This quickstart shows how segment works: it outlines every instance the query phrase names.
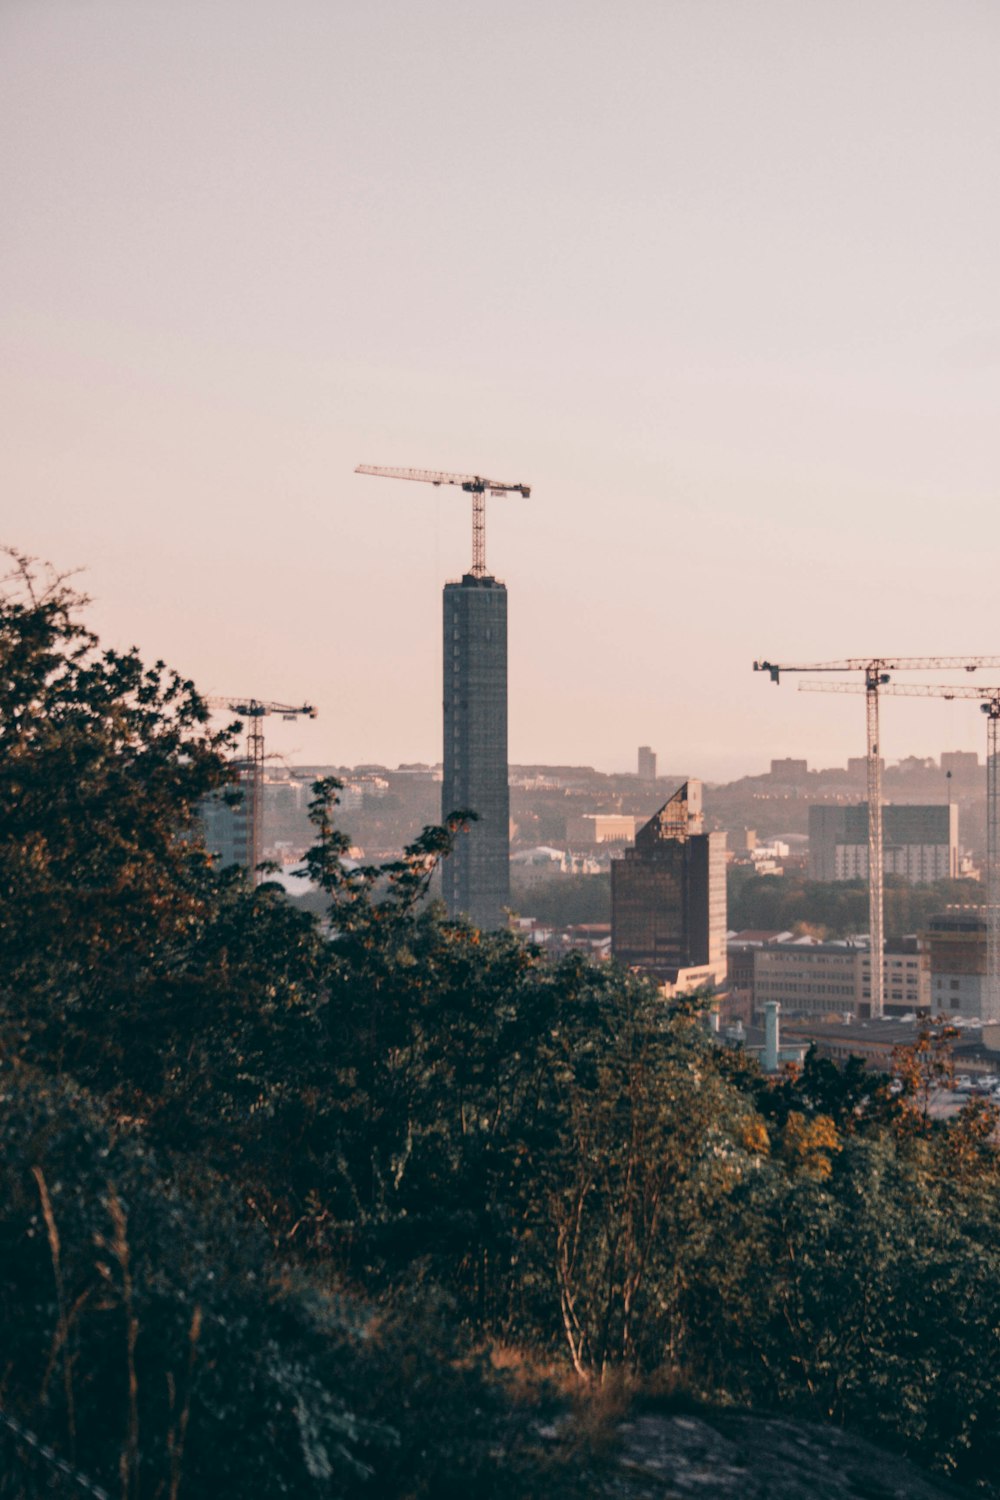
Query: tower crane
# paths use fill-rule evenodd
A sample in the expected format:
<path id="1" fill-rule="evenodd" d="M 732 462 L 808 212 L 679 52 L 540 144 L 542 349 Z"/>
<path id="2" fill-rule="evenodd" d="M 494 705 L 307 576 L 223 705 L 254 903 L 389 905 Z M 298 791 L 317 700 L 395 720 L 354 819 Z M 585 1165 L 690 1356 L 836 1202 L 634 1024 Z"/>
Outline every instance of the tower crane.
<path id="1" fill-rule="evenodd" d="M 264 747 L 263 718 L 271 714 L 279 714 L 284 720 L 295 720 L 302 716 L 317 718 L 317 709 L 309 704 L 290 705 L 248 697 L 219 697 L 206 697 L 205 702 L 209 708 L 228 711 L 247 721 L 247 745 L 245 767 L 241 778 L 249 790 L 249 816 L 247 822 L 246 863 L 251 884 L 257 884 L 257 869 L 262 859 L 263 829 L 263 797 Z"/>
<path id="2" fill-rule="evenodd" d="M 987 717 L 987 743 L 986 766 L 987 783 L 986 910 L 986 991 L 982 1019 L 1000 1020 L 1000 687 L 987 687 L 886 683 L 881 691 L 896 696 L 940 698 L 949 701 L 957 699 L 978 700 L 982 711 Z M 859 685 L 844 683 L 807 683 L 800 684 L 800 691 L 827 692 L 858 692 L 863 690 Z"/>
<path id="3" fill-rule="evenodd" d="M 837 673 L 860 672 L 864 674 L 864 684 L 853 690 L 864 692 L 866 701 L 866 729 L 869 874 L 869 937 L 871 960 L 871 1017 L 878 1018 L 883 1015 L 884 899 L 884 863 L 882 817 L 882 780 L 879 747 L 879 693 L 889 682 L 892 671 L 936 671 L 963 670 L 971 673 L 982 667 L 1000 667 L 1000 657 L 953 657 L 891 657 L 851 658 L 838 661 L 802 664 L 774 663 L 762 660 L 754 662 L 754 671 L 768 671 L 773 682 L 778 685 L 782 672 L 813 673 Z"/>
<path id="4" fill-rule="evenodd" d="M 530 497 L 531 486 L 521 483 L 511 483 L 493 480 L 476 475 L 444 473 L 419 469 L 385 467 L 361 464 L 354 471 L 359 474 L 429 483 L 436 486 L 447 485 L 457 486 L 473 496 L 472 524 L 473 550 L 471 576 L 478 578 L 487 577 L 485 553 L 485 498 L 487 493 L 496 496 L 509 492 L 518 492 L 526 499 Z"/>

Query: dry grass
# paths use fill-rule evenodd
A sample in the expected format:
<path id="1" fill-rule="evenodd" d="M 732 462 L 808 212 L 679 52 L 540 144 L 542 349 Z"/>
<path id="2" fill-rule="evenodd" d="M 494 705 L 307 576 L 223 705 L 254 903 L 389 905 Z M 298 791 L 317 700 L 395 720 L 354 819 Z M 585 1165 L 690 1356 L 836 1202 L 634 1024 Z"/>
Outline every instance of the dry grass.
<path id="1" fill-rule="evenodd" d="M 505 1388 L 515 1405 L 529 1407 L 554 1401 L 567 1404 L 574 1400 L 580 1388 L 580 1379 L 572 1369 L 563 1362 L 543 1359 L 535 1352 L 520 1346 L 502 1342 L 493 1342 L 487 1350 L 490 1367 L 503 1377 Z"/>
<path id="2" fill-rule="evenodd" d="M 635 1378 L 619 1369 L 605 1371 L 603 1378 L 582 1379 L 567 1361 L 547 1360 L 521 1346 L 497 1342 L 487 1349 L 491 1367 L 501 1375 L 511 1401 L 518 1407 L 549 1418 L 548 1434 L 553 1443 L 549 1456 L 574 1471 L 607 1461 L 618 1447 L 620 1425 L 628 1416 L 639 1388 Z"/>

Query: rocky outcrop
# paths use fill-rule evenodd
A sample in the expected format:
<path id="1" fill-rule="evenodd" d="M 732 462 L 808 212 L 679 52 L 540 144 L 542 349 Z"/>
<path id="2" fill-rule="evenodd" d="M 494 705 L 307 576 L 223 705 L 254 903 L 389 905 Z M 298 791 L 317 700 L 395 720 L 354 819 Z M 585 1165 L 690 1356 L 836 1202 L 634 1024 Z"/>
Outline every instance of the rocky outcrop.
<path id="1" fill-rule="evenodd" d="M 710 1414 L 641 1415 L 621 1424 L 619 1462 L 602 1491 L 607 1500 L 776 1500 L 953 1500 L 970 1492 L 922 1472 L 898 1456 L 835 1427 L 743 1413 L 714 1412 Z"/>

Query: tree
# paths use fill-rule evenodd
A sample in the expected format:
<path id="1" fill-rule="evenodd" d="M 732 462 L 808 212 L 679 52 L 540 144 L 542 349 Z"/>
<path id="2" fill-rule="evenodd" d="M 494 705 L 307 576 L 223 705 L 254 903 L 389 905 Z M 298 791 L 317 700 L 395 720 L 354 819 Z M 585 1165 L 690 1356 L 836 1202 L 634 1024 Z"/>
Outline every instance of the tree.
<path id="1" fill-rule="evenodd" d="M 104 650 L 76 617 L 83 600 L 64 579 L 37 569 L 29 559 L 14 554 L 0 603 L 0 967 L 7 1043 L 60 1055 L 69 1068 L 92 1049 L 109 1013 L 186 943 L 206 912 L 207 855 L 192 837 L 192 818 L 200 797 L 233 779 L 224 756 L 231 737 L 206 729 L 207 710 L 192 684 L 158 662 L 146 669 L 135 651 Z"/>
<path id="2" fill-rule="evenodd" d="M 918 1028 L 917 1037 L 913 1043 L 895 1047 L 892 1054 L 894 1070 L 901 1083 L 901 1100 L 913 1111 L 917 1111 L 925 1129 L 928 1122 L 931 1097 L 938 1088 L 949 1085 L 954 1079 L 953 1046 L 962 1033 L 942 1017 L 935 1023 L 925 1023 Z"/>
<path id="3" fill-rule="evenodd" d="M 646 1374 L 662 1369 L 718 1400 L 776 1404 L 882 1432 L 966 1480 L 988 1481 L 1000 1399 L 995 1353 L 1000 1271 L 994 1233 L 1000 1205 L 994 1110 L 972 1106 L 954 1124 L 916 1119 L 912 1105 L 946 1065 L 947 1036 L 937 1028 L 912 1058 L 917 1090 L 892 1099 L 885 1078 L 809 1055 L 801 1072 L 772 1080 L 710 1039 L 696 1001 L 671 1003 L 614 964 L 551 963 L 507 933 L 484 934 L 428 899 L 428 884 L 464 815 L 425 831 L 389 865 L 353 868 L 336 825 L 336 781 L 317 783 L 310 869 L 326 896 L 325 924 L 292 907 L 275 885 L 256 888 L 214 870 L 191 825 L 199 796 L 227 783 L 226 736 L 211 735 L 195 688 L 162 666 L 104 649 L 76 620 L 77 596 L 19 559 L 0 610 L 0 997 L 5 1082 L 0 1097 L 0 1308 L 5 1334 L 4 1405 L 100 1480 L 115 1474 L 124 1497 L 216 1493 L 228 1482 L 249 1493 L 513 1494 L 550 1488 L 517 1442 L 511 1410 L 472 1348 L 499 1337 L 547 1360 L 560 1350 L 587 1382 L 618 1368 Z M 219 1435 L 245 1433 L 235 1457 Z"/>
<path id="4" fill-rule="evenodd" d="M 350 1259 L 348 1242 L 331 1247 L 301 1228 L 326 1185 L 340 1180 L 358 1115 L 336 1072 L 368 1063 L 380 1082 L 407 1081 L 360 1110 L 379 1130 L 362 1136 L 370 1167 L 386 1161 L 420 1074 L 398 1068 L 399 1046 L 412 1045 L 435 989 L 418 985 L 421 899 L 435 861 L 451 842 L 448 830 L 428 830 L 401 862 L 354 878 L 338 859 L 337 831 L 321 827 L 317 858 L 326 862 L 340 925 L 332 943 L 276 889 L 217 873 L 193 832 L 193 812 L 204 793 L 228 783 L 227 736 L 207 732 L 204 705 L 192 685 L 164 667 L 103 648 L 77 618 L 80 596 L 19 558 L 0 607 L 0 995 L 5 1069 L 0 1111 L 0 1320 L 4 1329 L 4 1409 L 96 1481 L 132 1500 L 151 1495 L 363 1493 L 519 1493 L 518 1442 L 502 1392 L 471 1357 L 428 1296 L 378 1311 L 338 1288 L 335 1268 Z M 39 1494 L 56 1472 L 3 1428 L 2 1486 Z M 373 1037 L 361 1024 L 373 993 L 388 1002 Z M 463 929 L 466 969 L 479 934 Z M 429 962 L 439 940 L 426 926 Z"/>

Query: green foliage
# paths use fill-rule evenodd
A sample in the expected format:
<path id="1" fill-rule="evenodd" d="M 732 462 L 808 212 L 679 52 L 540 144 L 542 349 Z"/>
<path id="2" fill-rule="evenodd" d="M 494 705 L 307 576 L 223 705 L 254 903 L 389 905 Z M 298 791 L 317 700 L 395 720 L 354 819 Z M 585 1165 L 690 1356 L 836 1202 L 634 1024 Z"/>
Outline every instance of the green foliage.
<path id="1" fill-rule="evenodd" d="M 822 937 L 839 938 L 868 930 L 868 893 L 865 881 L 815 882 L 798 875 L 757 875 L 738 867 L 730 871 L 728 894 L 729 925 L 735 929 L 789 930 L 804 925 Z M 977 882 L 964 880 L 915 885 L 898 876 L 888 875 L 885 882 L 885 932 L 893 940 L 923 928 L 930 916 L 952 903 L 981 902 L 983 889 Z"/>
<path id="2" fill-rule="evenodd" d="M 783 1126 L 791 1112 L 799 1113 L 809 1121 L 823 1116 L 830 1119 L 840 1134 L 852 1134 L 874 1127 L 886 1127 L 900 1123 L 904 1102 L 890 1092 L 890 1078 L 886 1075 L 869 1069 L 859 1057 L 850 1057 L 842 1067 L 821 1056 L 814 1044 L 807 1052 L 801 1070 L 786 1071 L 775 1081 L 755 1069 L 748 1081 L 757 1108 L 768 1125 Z"/>
<path id="3" fill-rule="evenodd" d="M 593 875 L 567 875 L 530 883 L 521 883 L 514 874 L 511 886 L 511 908 L 520 915 L 534 917 L 541 923 L 561 927 L 573 925 L 610 922 L 610 873 L 604 872 Z"/>
<path id="4" fill-rule="evenodd" d="M 57 578 L 40 584 L 26 559 L 16 557 L 10 588 L 0 601 L 0 982 L 5 1030 L 11 1043 L 47 1058 L 58 1056 L 69 1067 L 107 1041 L 106 1018 L 119 1007 L 135 1009 L 145 988 L 187 943 L 207 911 L 209 872 L 205 853 L 189 836 L 193 811 L 202 795 L 232 779 L 223 755 L 230 737 L 205 729 L 206 711 L 192 684 L 158 663 L 145 669 L 136 652 L 105 651 L 75 617 L 77 597 Z"/>
<path id="5" fill-rule="evenodd" d="M 728 1204 L 709 1274 L 715 1295 L 698 1306 L 706 1337 L 701 1350 L 705 1382 L 739 1399 L 790 1407 L 865 1428 L 874 1435 L 903 1441 L 920 1459 L 966 1479 L 991 1479 L 1000 1394 L 995 1375 L 995 1331 L 1000 1314 L 1000 1256 L 992 1229 L 999 1204 L 994 1170 L 973 1182 L 958 1183 L 930 1144 L 907 1142 L 884 1133 L 847 1139 L 828 1182 L 800 1176 L 792 1191 L 780 1168 L 772 1164 L 744 1180 Z"/>
<path id="6" fill-rule="evenodd" d="M 123 1462 L 126 1494 L 150 1493 L 157 1479 L 183 1471 L 186 1489 L 203 1494 L 240 1492 L 264 1495 L 303 1494 L 314 1455 L 322 1447 L 345 1477 L 356 1472 L 367 1444 L 397 1440 L 388 1426 L 371 1430 L 351 1412 L 350 1359 L 344 1358 L 345 1339 L 365 1334 L 372 1318 L 356 1300 L 304 1292 L 280 1282 L 264 1234 L 243 1222 L 238 1204 L 223 1181 L 170 1174 L 138 1138 L 116 1137 L 94 1107 L 71 1088 L 22 1072 L 4 1090 L 0 1132 L 0 1300 L 8 1391 L 13 1377 L 18 1414 L 95 1479 L 116 1489 L 116 1470 Z M 213 1433 L 239 1434 L 239 1441 L 220 1444 Z"/>
<path id="7" fill-rule="evenodd" d="M 501 1387 L 455 1338 L 443 1308 L 405 1296 L 377 1311 L 331 1278 L 280 1264 L 261 1226 L 251 1222 L 227 1182 L 188 1160 L 161 1161 L 135 1132 L 123 1137 L 79 1091 L 22 1070 L 4 1089 L 0 1119 L 0 1325 L 4 1330 L 4 1407 L 111 1493 L 141 1496 L 159 1494 L 284 1496 L 322 1495 L 501 1496 L 523 1494 L 518 1474 L 524 1442 Z M 455 1420 L 468 1412 L 472 1428 Z"/>

